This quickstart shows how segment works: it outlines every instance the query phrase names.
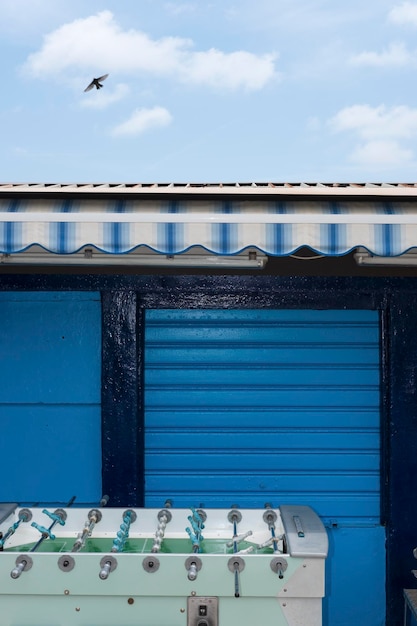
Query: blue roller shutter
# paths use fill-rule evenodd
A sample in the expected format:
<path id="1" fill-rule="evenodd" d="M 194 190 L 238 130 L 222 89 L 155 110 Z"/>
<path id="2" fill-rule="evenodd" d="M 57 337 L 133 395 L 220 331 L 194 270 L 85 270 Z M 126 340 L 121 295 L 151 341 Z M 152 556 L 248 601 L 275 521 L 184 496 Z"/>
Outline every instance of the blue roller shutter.
<path id="1" fill-rule="evenodd" d="M 146 502 L 157 507 L 169 495 L 178 506 L 196 504 L 225 507 L 235 503 L 243 507 L 261 507 L 266 502 L 312 504 L 323 518 L 328 521 L 364 523 L 379 520 L 380 507 L 379 364 L 378 314 L 374 311 L 208 310 L 151 310 L 146 315 L 145 387 L 146 391 Z"/>

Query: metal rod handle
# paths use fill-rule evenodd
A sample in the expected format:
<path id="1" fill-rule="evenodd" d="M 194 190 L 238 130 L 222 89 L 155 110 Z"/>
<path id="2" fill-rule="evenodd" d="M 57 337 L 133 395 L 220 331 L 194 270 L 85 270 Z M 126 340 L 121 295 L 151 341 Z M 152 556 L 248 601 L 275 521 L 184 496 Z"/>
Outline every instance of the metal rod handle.
<path id="1" fill-rule="evenodd" d="M 31 557 L 27 555 L 19 555 L 16 560 L 15 565 L 13 569 L 10 574 L 13 579 L 16 579 L 20 577 L 23 571 L 29 571 L 33 564 Z"/>
<path id="2" fill-rule="evenodd" d="M 197 567 L 195 562 L 192 562 L 188 570 L 187 577 L 190 581 L 192 581 L 196 580 L 198 573 Z"/>
<path id="3" fill-rule="evenodd" d="M 17 564 L 15 568 L 12 570 L 10 574 L 13 579 L 15 579 L 19 578 L 22 573 L 27 565 L 27 561 L 22 560 L 19 564 Z"/>
<path id="4" fill-rule="evenodd" d="M 99 573 L 99 575 L 100 579 L 104 580 L 107 579 L 110 573 L 112 565 L 110 561 L 106 561 L 108 562 L 105 562 L 102 568 Z"/>

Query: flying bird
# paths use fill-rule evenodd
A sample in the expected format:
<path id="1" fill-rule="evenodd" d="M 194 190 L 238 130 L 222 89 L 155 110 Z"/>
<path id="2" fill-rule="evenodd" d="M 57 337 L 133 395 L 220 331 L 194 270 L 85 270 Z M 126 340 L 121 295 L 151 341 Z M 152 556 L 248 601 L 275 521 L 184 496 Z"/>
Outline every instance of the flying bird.
<path id="1" fill-rule="evenodd" d="M 94 78 L 84 91 L 85 92 L 87 92 L 96 87 L 97 90 L 103 87 L 102 82 L 103 81 L 107 78 L 109 74 L 104 74 L 106 75 L 101 76 L 98 78 Z"/>

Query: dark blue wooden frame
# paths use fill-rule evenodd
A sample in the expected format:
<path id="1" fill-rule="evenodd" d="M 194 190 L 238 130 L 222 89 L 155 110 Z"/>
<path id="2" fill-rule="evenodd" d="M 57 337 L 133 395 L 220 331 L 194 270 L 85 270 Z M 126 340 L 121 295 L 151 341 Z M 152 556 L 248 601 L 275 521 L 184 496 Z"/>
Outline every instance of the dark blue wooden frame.
<path id="1" fill-rule="evenodd" d="M 106 275 L 6 274 L 0 278 L 0 290 L 99 290 L 102 295 L 103 336 L 102 401 L 102 470 L 103 490 L 110 494 L 113 506 L 142 506 L 144 499 L 143 468 L 144 449 L 143 366 L 144 309 L 152 308 L 359 308 L 380 310 L 381 319 L 381 377 L 382 455 L 381 460 L 382 500 L 381 521 L 387 528 L 387 624 L 401 624 L 403 612 L 403 588 L 413 587 L 414 581 L 411 570 L 417 566 L 411 551 L 417 544 L 417 500 L 414 489 L 417 471 L 417 280 L 410 278 L 241 276 Z"/>

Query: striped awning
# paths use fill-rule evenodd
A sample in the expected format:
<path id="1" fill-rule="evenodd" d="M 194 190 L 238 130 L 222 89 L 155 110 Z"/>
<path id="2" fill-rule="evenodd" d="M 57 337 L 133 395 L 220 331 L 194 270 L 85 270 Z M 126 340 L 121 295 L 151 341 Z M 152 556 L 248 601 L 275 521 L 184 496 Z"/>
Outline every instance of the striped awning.
<path id="1" fill-rule="evenodd" d="M 248 248 L 255 248 L 272 257 L 289 255 L 306 246 L 319 254 L 331 256 L 343 255 L 358 247 L 364 248 L 376 255 L 397 256 L 417 246 L 417 202 L 404 200 L 375 201 L 367 199 L 327 200 L 308 198 L 283 200 L 267 199 L 239 199 L 225 200 L 218 197 L 181 200 L 149 198 L 122 199 L 108 198 L 37 198 L 14 197 L 0 199 L 0 253 L 11 254 L 22 252 L 35 245 L 55 254 L 72 254 L 89 245 L 104 253 L 121 255 L 142 248 L 166 255 L 178 255 L 197 245 L 216 255 L 234 255 Z"/>

